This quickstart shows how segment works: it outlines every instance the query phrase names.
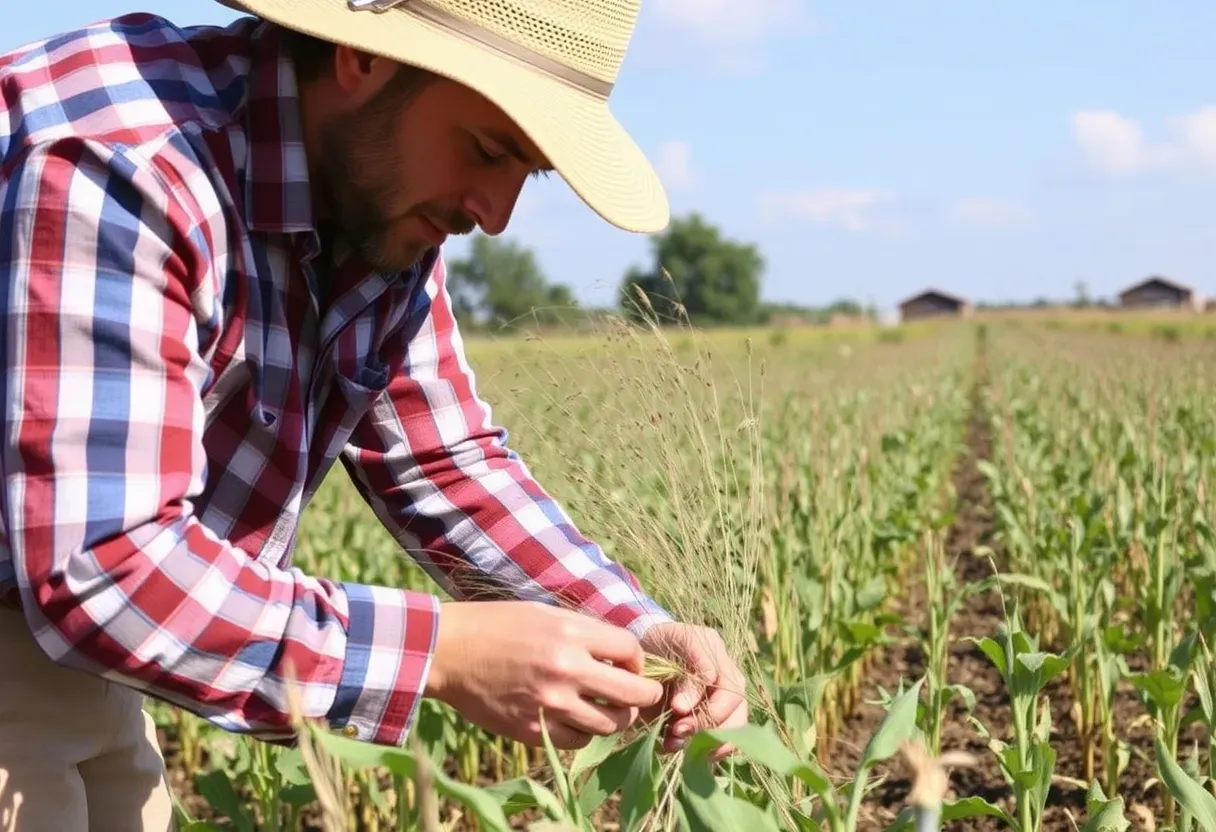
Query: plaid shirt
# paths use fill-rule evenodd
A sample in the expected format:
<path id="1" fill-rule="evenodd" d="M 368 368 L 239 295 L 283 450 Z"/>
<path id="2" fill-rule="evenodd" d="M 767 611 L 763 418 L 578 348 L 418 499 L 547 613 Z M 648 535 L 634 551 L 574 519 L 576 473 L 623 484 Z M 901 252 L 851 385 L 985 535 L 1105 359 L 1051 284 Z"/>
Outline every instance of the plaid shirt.
<path id="1" fill-rule="evenodd" d="M 135 14 L 72 32 L 0 56 L 0 347 L 6 432 L 2 452 L 0 595 L 22 610 L 41 647 L 56 661 L 104 676 L 201 715 L 220 727 L 270 739 L 290 736 L 284 684 L 294 674 L 305 714 L 375 743 L 401 744 L 415 713 L 432 657 L 440 606 L 434 595 L 308 576 L 290 564 L 300 513 L 337 458 L 394 538 L 453 596 L 492 580 L 520 598 L 554 603 L 557 595 L 637 634 L 669 616 L 591 542 L 533 479 L 478 396 L 452 313 L 438 250 L 407 274 L 378 274 L 349 251 L 324 251 L 313 224 L 295 78 L 270 26 L 246 17 L 226 27 L 179 28 L 155 16 Z M 319 297 L 317 271 L 330 269 L 329 302 Z"/>

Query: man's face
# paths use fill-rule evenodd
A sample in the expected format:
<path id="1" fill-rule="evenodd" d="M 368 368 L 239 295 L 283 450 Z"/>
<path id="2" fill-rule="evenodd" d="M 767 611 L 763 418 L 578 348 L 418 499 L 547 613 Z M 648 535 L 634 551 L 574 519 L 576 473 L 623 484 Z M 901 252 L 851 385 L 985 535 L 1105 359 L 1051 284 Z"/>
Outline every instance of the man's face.
<path id="1" fill-rule="evenodd" d="M 420 82 L 405 74 L 394 75 L 361 103 L 328 120 L 321 129 L 321 154 L 314 162 L 325 210 L 340 232 L 377 270 L 400 271 L 413 266 L 429 248 L 440 245 L 449 234 L 467 234 L 477 227 L 491 235 L 504 231 L 526 177 L 550 169 L 546 160 L 513 121 L 487 99 L 458 83 L 431 76 Z"/>

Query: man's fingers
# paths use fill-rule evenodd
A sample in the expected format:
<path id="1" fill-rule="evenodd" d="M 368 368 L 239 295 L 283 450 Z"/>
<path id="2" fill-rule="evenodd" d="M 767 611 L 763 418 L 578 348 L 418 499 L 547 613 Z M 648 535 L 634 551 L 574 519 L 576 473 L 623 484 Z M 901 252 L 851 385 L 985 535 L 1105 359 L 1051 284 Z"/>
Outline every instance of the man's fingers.
<path id="1" fill-rule="evenodd" d="M 587 617 L 582 624 L 587 628 L 583 637 L 585 646 L 595 659 L 609 662 L 634 674 L 639 674 L 643 671 L 644 654 L 640 643 L 635 636 L 626 629 Z"/>
<path id="2" fill-rule="evenodd" d="M 644 708 L 651 708 L 661 703 L 664 695 L 663 685 L 655 680 L 649 679 L 628 670 L 599 662 L 593 662 L 580 677 L 579 682 L 583 694 L 590 699 L 604 700 L 610 705 L 621 707 Z"/>
<path id="3" fill-rule="evenodd" d="M 689 674 L 675 684 L 671 701 L 673 712 L 680 716 L 688 715 L 701 700 L 704 694 L 705 685 L 701 680 Z"/>
<path id="4" fill-rule="evenodd" d="M 724 725 L 730 717 L 738 711 L 745 702 L 743 686 L 732 684 L 728 686 L 718 687 L 712 691 L 705 704 L 707 715 L 702 721 L 712 725 Z"/>
<path id="5" fill-rule="evenodd" d="M 628 728 L 637 720 L 638 709 L 617 707 L 580 698 L 574 702 L 562 717 L 562 722 L 577 730 L 593 735 L 606 736 L 622 732 Z"/>
<path id="6" fill-rule="evenodd" d="M 554 747 L 565 750 L 581 749 L 589 743 L 592 737 L 589 733 L 574 728 L 564 722 L 550 718 L 546 721 L 545 728 Z M 543 743 L 543 739 L 538 729 L 534 740 L 526 744 L 540 747 Z"/>

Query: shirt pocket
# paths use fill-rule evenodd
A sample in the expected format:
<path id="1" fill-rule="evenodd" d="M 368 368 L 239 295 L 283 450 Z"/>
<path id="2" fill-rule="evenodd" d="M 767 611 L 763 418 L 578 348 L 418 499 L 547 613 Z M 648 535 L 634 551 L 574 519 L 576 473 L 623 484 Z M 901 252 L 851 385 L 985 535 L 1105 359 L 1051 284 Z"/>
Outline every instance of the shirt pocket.
<path id="1" fill-rule="evenodd" d="M 368 363 L 362 366 L 353 379 L 339 372 L 334 379 L 346 405 L 339 421 L 341 431 L 348 435 L 364 417 L 388 386 L 388 367 L 373 358 Z"/>

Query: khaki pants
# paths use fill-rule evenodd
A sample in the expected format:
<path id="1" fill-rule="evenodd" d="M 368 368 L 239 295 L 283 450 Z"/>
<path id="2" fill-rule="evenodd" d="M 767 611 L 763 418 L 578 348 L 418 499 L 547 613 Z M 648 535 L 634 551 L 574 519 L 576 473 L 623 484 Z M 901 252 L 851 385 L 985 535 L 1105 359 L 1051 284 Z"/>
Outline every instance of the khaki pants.
<path id="1" fill-rule="evenodd" d="M 0 832 L 164 832 L 173 828 L 172 803 L 152 719 L 142 709 L 142 695 L 130 688 L 54 664 L 38 647 L 21 614 L 0 606 Z"/>

